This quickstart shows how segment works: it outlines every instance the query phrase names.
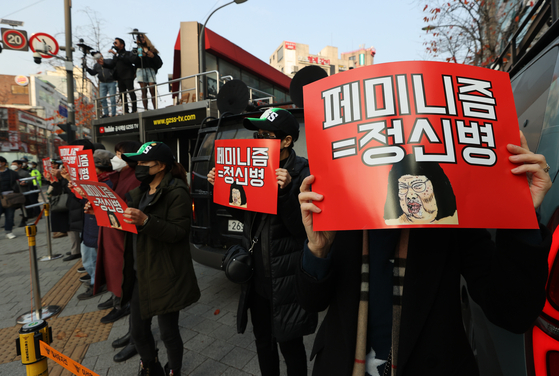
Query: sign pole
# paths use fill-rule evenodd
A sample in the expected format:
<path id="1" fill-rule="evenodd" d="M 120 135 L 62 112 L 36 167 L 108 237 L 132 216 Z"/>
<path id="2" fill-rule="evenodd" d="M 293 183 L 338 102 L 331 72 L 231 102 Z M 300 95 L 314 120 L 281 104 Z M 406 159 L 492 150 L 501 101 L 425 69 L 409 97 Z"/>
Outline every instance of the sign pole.
<path id="1" fill-rule="evenodd" d="M 71 18 L 71 7 L 70 0 L 64 0 L 65 23 L 66 57 L 67 87 L 68 113 L 68 121 L 71 127 L 75 125 L 74 91 L 73 68 L 72 43 Z M 68 144 L 73 141 L 75 138 L 74 132 L 70 131 L 68 133 Z"/>

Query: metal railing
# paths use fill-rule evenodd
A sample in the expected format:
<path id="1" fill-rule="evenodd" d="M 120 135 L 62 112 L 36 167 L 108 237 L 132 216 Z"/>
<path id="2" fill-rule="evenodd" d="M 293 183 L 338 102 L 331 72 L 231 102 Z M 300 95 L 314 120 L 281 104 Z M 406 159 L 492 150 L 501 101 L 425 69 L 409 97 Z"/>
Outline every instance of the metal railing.
<path id="1" fill-rule="evenodd" d="M 153 87 L 155 88 L 155 109 L 159 108 L 159 99 L 171 95 L 176 95 L 173 101 L 173 106 L 182 102 L 186 103 L 198 101 L 198 99 L 202 93 L 200 89 L 200 78 L 215 74 L 216 82 L 220 82 L 220 77 L 219 72 L 214 70 L 200 73 L 175 79 L 160 83 L 145 86 L 144 88 L 140 88 L 98 98 L 95 99 L 95 106 L 97 119 L 101 118 L 100 113 L 103 107 L 99 105 L 102 100 L 107 100 L 107 105 L 110 114 L 112 105 L 110 99 L 114 97 L 115 99 L 117 110 L 120 106 L 123 114 L 125 113 L 124 108 L 125 102 L 130 106 L 134 103 L 142 102 L 141 93 L 144 89 L 148 91 Z M 164 85 L 170 85 L 178 82 L 181 87 L 183 84 L 183 80 L 193 79 L 195 84 L 194 87 L 183 88 L 179 88 L 179 90 L 163 94 L 159 94 L 158 87 Z M 139 92 L 140 94 L 135 101 L 127 100 L 126 96 L 133 92 Z M 189 93 L 194 91 L 194 96 L 187 95 L 188 101 L 178 100 L 178 97 L 185 93 Z M 219 91 L 219 85 L 216 85 L 216 95 Z M 147 102 L 153 98 L 146 98 Z M 149 109 L 143 108 L 143 112 Z"/>
<path id="2" fill-rule="evenodd" d="M 171 80 L 161 83 L 146 86 L 146 87 L 128 91 L 95 99 L 95 106 L 97 119 L 101 118 L 100 113 L 103 107 L 99 105 L 101 100 L 107 100 L 107 105 L 110 111 L 111 108 L 110 99 L 115 97 L 115 106 L 120 107 L 124 115 L 124 104 L 126 100 L 125 96 L 132 92 L 136 92 L 140 91 L 140 96 L 142 89 L 148 90 L 152 87 L 155 87 L 155 109 L 159 108 L 159 98 L 165 97 L 170 95 L 174 96 L 172 105 L 176 105 L 184 103 L 195 102 L 202 99 L 201 83 L 202 79 L 210 75 L 215 75 L 217 84 L 215 90 L 215 96 L 219 93 L 221 82 L 233 80 L 233 76 L 229 75 L 221 77 L 218 71 L 215 70 L 196 74 Z M 264 102 L 268 104 L 273 103 L 275 99 L 274 95 L 252 87 L 248 86 L 249 92 L 249 98 L 251 102 Z M 170 85 L 179 82 L 179 90 L 159 95 L 158 87 L 164 85 Z M 194 82 L 194 87 L 181 88 L 184 80 L 192 79 Z M 129 106 L 134 102 L 137 103 L 143 100 L 137 96 L 136 100 L 127 102 Z M 143 108 L 143 112 L 149 109 Z M 149 101 L 153 98 L 146 98 Z M 188 95 L 183 96 L 184 92 Z"/>

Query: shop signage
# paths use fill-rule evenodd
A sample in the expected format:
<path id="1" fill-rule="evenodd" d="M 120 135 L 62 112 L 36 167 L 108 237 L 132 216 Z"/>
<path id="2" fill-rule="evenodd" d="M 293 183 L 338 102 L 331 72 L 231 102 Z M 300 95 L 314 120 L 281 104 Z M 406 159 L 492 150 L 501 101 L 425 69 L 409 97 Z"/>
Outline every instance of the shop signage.
<path id="1" fill-rule="evenodd" d="M 286 41 L 284 45 L 285 45 L 285 49 L 288 50 L 295 50 L 296 48 L 296 43 L 292 42 L 290 42 Z"/>
<path id="2" fill-rule="evenodd" d="M 135 123 L 124 124 L 112 125 L 99 126 L 95 129 L 97 129 L 97 136 L 110 135 L 121 134 L 139 132 L 139 123 Z"/>
<path id="3" fill-rule="evenodd" d="M 180 127 L 196 125 L 201 123 L 203 119 L 207 116 L 206 108 L 200 108 L 194 110 L 165 115 L 160 117 L 146 119 L 145 122 L 146 130 L 150 130 L 169 129 Z"/>

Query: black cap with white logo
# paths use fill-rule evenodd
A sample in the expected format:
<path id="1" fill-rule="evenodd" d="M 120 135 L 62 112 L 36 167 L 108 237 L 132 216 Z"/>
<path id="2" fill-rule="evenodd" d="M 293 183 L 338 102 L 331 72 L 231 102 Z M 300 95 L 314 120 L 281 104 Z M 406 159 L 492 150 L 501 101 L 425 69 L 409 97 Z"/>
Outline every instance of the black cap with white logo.
<path id="1" fill-rule="evenodd" d="M 277 130 L 292 136 L 294 140 L 298 140 L 299 130 L 299 124 L 295 117 L 287 110 L 280 108 L 270 108 L 263 113 L 260 118 L 245 118 L 243 122 L 244 127 L 250 130 L 258 130 L 260 129 L 275 132 Z"/>

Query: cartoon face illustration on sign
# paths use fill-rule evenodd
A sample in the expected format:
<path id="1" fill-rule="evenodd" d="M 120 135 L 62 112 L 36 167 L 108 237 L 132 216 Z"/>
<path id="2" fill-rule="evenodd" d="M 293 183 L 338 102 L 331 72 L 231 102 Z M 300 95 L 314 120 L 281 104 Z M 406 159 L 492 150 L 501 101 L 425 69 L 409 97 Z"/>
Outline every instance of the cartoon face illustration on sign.
<path id="1" fill-rule="evenodd" d="M 245 192 L 243 186 L 242 186 L 235 183 L 231 185 L 230 190 L 229 204 L 233 206 L 236 206 L 246 208 L 247 206 L 247 201 Z"/>
<path id="2" fill-rule="evenodd" d="M 111 212 L 107 212 L 108 217 L 110 221 L 111 227 L 111 228 L 122 229 L 122 228 L 117 217 L 115 213 Z"/>
<path id="3" fill-rule="evenodd" d="M 394 164 L 388 178 L 388 188 L 384 214 L 385 223 L 389 225 L 416 224 L 458 224 L 456 201 L 452 187 L 448 178 L 438 163 L 428 162 L 415 162 L 412 155 L 407 155 L 401 162 Z"/>

